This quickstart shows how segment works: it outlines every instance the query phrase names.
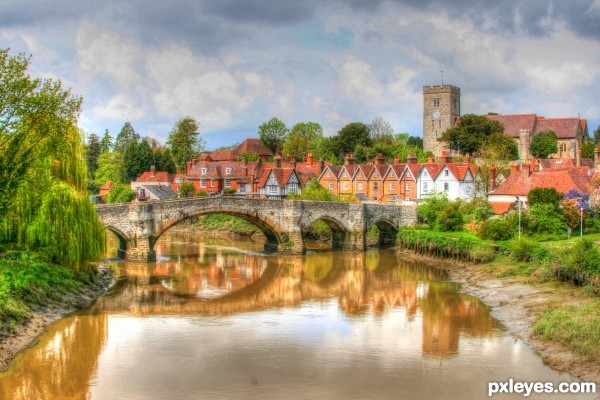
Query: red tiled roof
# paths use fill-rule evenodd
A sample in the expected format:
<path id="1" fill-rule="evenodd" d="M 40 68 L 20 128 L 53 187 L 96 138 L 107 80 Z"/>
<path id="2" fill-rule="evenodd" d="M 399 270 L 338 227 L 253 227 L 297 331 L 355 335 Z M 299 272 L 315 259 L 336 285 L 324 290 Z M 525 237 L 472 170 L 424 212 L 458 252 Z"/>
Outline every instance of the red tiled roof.
<path id="1" fill-rule="evenodd" d="M 171 183 L 175 175 L 169 173 L 165 171 L 145 171 L 136 180 L 136 182 L 164 182 Z"/>
<path id="2" fill-rule="evenodd" d="M 558 139 L 563 139 L 576 138 L 579 131 L 581 127 L 581 123 L 579 118 L 547 118 L 543 119 L 538 119 L 536 129 L 536 133 L 544 131 L 553 131 L 556 135 Z"/>
<path id="3" fill-rule="evenodd" d="M 519 138 L 519 134 L 521 129 L 526 129 L 530 131 L 530 132 L 534 132 L 536 126 L 537 118 L 536 114 L 510 114 L 508 115 L 487 115 L 488 119 L 500 122 L 504 127 L 504 133 L 515 138 Z"/>
<path id="4" fill-rule="evenodd" d="M 517 201 L 513 202 L 490 202 L 490 204 L 492 208 L 497 215 L 503 214 L 509 211 L 516 202 Z"/>
<path id="5" fill-rule="evenodd" d="M 255 153 L 261 156 L 274 156 L 270 149 L 265 146 L 261 139 L 255 138 L 248 138 L 238 145 L 232 150 L 232 154 L 233 159 L 237 159 L 242 153 Z"/>
<path id="6" fill-rule="evenodd" d="M 511 175 L 494 190 L 489 194 L 498 195 L 517 195 L 526 196 L 533 188 L 554 188 L 560 193 L 566 193 L 571 190 L 575 189 L 584 195 L 589 193 L 590 176 L 582 175 L 582 171 L 578 168 L 564 169 L 547 169 L 537 172 L 533 172 L 528 176 L 519 173 Z"/>
<path id="7" fill-rule="evenodd" d="M 231 161 L 232 159 L 232 150 L 220 150 L 218 151 L 212 151 L 209 155 L 212 161 L 218 162 L 219 161 Z"/>

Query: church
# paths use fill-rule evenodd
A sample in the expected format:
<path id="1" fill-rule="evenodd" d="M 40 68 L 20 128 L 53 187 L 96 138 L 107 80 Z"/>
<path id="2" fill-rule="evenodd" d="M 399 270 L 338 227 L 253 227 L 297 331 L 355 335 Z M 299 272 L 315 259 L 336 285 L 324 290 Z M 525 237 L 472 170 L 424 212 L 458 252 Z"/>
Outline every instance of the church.
<path id="1" fill-rule="evenodd" d="M 573 159 L 577 157 L 582 144 L 588 137 L 587 121 L 578 117 L 554 118 L 547 118 L 533 114 L 490 114 L 487 118 L 500 122 L 504 127 L 504 133 L 512 137 L 517 144 L 521 161 L 531 159 L 529 147 L 534 136 L 541 132 L 551 130 L 556 134 L 558 142 L 558 153 L 551 156 L 550 158 Z M 440 157 L 445 150 L 457 151 L 457 149 L 448 149 L 445 143 L 438 140 L 446 130 L 454 127 L 460 120 L 461 111 L 460 106 L 461 89 L 451 85 L 423 86 L 423 142 L 425 151 L 431 151 L 436 157 Z"/>

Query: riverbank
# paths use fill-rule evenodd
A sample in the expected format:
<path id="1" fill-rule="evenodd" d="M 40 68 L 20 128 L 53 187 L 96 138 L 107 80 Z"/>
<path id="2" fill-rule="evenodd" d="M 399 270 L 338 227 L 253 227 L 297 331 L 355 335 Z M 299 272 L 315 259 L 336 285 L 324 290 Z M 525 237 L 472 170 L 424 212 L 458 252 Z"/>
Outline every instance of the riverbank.
<path id="1" fill-rule="evenodd" d="M 99 297 L 105 293 L 113 280 L 113 273 L 112 269 L 105 267 L 100 267 L 93 281 L 89 284 L 82 285 L 75 291 L 64 295 L 54 302 L 45 307 L 42 307 L 31 312 L 29 317 L 24 324 L 16 324 L 12 332 L 0 337 L 0 371 L 5 370 L 10 362 L 20 350 L 33 345 L 37 342 L 36 338 L 45 331 L 48 325 L 70 313 L 83 309 L 89 306 Z"/>
<path id="2" fill-rule="evenodd" d="M 534 335 L 534 326 L 544 311 L 559 305 L 589 303 L 593 300 L 579 288 L 569 284 L 556 282 L 535 283 L 524 277 L 510 277 L 498 278 L 483 265 L 444 260 L 420 255 L 404 250 L 397 250 L 410 257 L 418 259 L 444 269 L 448 273 L 451 280 L 461 284 L 461 291 L 479 298 L 492 309 L 492 315 L 502 323 L 512 336 L 523 341 L 543 359 L 544 363 L 553 369 L 562 372 L 568 372 L 582 381 L 593 381 L 600 385 L 600 361 L 586 357 L 570 349 L 563 344 L 544 340 Z"/>

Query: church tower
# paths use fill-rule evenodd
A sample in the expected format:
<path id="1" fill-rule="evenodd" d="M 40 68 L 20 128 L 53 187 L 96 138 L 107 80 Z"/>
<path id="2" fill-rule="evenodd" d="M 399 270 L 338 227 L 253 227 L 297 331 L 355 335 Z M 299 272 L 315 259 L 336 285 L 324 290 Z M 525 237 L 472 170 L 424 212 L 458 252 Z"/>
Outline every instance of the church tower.
<path id="1" fill-rule="evenodd" d="M 435 156 L 439 157 L 445 148 L 445 143 L 436 141 L 446 130 L 453 127 L 460 116 L 460 88 L 449 85 L 442 85 L 438 86 L 423 86 L 423 139 L 424 151 L 431 151 Z M 458 149 L 450 149 L 455 151 Z"/>

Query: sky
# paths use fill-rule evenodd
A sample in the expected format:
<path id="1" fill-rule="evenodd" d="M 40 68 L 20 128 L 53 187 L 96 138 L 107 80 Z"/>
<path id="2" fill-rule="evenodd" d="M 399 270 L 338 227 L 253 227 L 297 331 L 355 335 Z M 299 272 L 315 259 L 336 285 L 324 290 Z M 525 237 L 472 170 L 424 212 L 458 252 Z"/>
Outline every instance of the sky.
<path id="1" fill-rule="evenodd" d="M 86 132 L 102 135 L 107 128 L 114 138 L 127 120 L 139 134 L 165 141 L 177 120 L 189 115 L 197 120 L 208 149 L 233 144 L 257 135 L 259 125 L 276 116 L 289 127 L 298 122 L 319 122 L 329 137 L 351 122 L 369 122 L 382 115 L 398 133 L 422 136 L 422 86 L 448 84 L 461 87 L 461 113 L 534 113 L 548 117 L 580 117 L 588 120 L 590 135 L 600 124 L 600 0 L 327 0 L 176 0 L 167 2 L 90 0 L 6 0 L 0 3 L 0 47 L 32 55 L 30 75 L 57 79 L 85 100 L 78 124 Z"/>

